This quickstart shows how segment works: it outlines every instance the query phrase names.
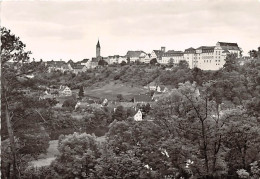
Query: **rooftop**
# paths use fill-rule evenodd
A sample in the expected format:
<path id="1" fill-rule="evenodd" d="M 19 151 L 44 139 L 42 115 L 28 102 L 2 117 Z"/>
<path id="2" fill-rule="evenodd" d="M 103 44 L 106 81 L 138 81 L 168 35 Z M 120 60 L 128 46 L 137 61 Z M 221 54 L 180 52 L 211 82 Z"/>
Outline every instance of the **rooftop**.
<path id="1" fill-rule="evenodd" d="M 142 51 L 128 51 L 126 55 L 128 57 L 140 57 L 141 54 L 146 52 Z"/>

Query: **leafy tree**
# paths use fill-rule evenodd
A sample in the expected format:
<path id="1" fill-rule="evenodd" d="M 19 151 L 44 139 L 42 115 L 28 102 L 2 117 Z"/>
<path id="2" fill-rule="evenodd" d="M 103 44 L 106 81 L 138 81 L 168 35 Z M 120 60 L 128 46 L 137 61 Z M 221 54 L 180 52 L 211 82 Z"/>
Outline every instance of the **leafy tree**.
<path id="1" fill-rule="evenodd" d="M 169 63 L 169 67 L 173 67 L 174 65 L 174 59 L 172 58 L 170 58 Z"/>
<path id="2" fill-rule="evenodd" d="M 102 152 L 101 158 L 99 159 L 98 160 L 98 165 L 96 165 L 96 167 L 98 178 L 124 178 L 128 179 L 133 178 L 142 178 L 139 176 L 143 175 L 147 175 L 148 170 L 142 165 L 142 163 L 139 158 L 134 155 L 134 154 L 130 152 L 118 155 L 115 154 L 108 146 L 104 146 Z"/>
<path id="3" fill-rule="evenodd" d="M 96 178 L 95 169 L 96 163 L 97 165 L 97 160 L 100 156 L 99 146 L 97 142 L 95 137 L 85 133 L 80 134 L 75 133 L 65 137 L 61 136 L 59 140 L 59 144 L 58 149 L 60 153 L 55 160 L 51 165 L 56 174 L 62 178 Z"/>
<path id="4" fill-rule="evenodd" d="M 180 60 L 177 66 L 181 69 L 188 69 L 189 67 L 189 65 L 187 61 L 185 60 Z"/>
<path id="5" fill-rule="evenodd" d="M 78 96 L 80 97 L 84 97 L 84 88 L 85 87 L 81 86 L 80 85 L 79 92 Z"/>
<path id="6" fill-rule="evenodd" d="M 256 50 L 251 50 L 248 52 L 250 57 L 253 58 L 257 58 L 258 57 L 257 52 Z"/>
<path id="7" fill-rule="evenodd" d="M 99 59 L 98 65 L 103 66 L 108 65 L 108 64 L 105 60 L 101 59 L 100 61 Z"/>
<path id="8" fill-rule="evenodd" d="M 155 65 L 157 62 L 156 58 L 155 58 L 151 60 L 150 63 L 151 65 Z"/>
<path id="9" fill-rule="evenodd" d="M 127 117 L 126 112 L 123 106 L 118 106 L 115 110 L 115 111 L 112 115 L 113 120 L 116 120 L 121 121 L 126 120 L 126 115 Z"/>
<path id="10" fill-rule="evenodd" d="M 121 64 L 121 66 L 125 66 L 127 63 L 124 61 L 122 61 Z"/>
<path id="11" fill-rule="evenodd" d="M 77 102 L 74 98 L 70 98 L 66 100 L 65 100 L 62 106 L 62 107 L 74 109 L 76 104 L 77 104 Z"/>
<path id="12" fill-rule="evenodd" d="M 27 111 L 22 111 L 20 106 L 22 105 L 23 101 L 23 94 L 19 92 L 18 88 L 23 88 L 22 82 L 29 79 L 26 78 L 26 75 L 34 73 L 36 71 L 45 70 L 41 62 L 33 62 L 29 63 L 29 56 L 31 52 L 25 50 L 25 45 L 20 39 L 20 38 L 11 33 L 12 32 L 4 27 L 1 27 L 1 58 L 2 74 L 1 79 L 2 85 L 1 92 L 2 96 L 1 100 L 2 104 L 1 109 L 2 113 L 3 113 L 1 121 L 3 125 L 1 126 L 6 126 L 8 137 L 10 144 L 11 151 L 9 169 L 6 170 L 13 173 L 9 173 L 6 175 L 15 178 L 20 177 L 21 173 L 18 171 L 21 166 L 22 165 L 18 165 L 17 156 L 17 149 L 16 144 L 15 137 L 19 137 L 14 129 L 14 124 L 18 121 L 25 120 Z M 27 145 L 26 139 L 24 144 Z M 7 138 L 1 138 L 4 140 Z M 10 170 L 11 166 L 13 168 Z"/>
<path id="13" fill-rule="evenodd" d="M 226 71 L 230 72 L 234 70 L 235 72 L 238 68 L 239 64 L 238 65 L 237 55 L 233 54 L 229 54 L 229 56 L 228 54 L 225 60 L 225 63 L 223 67 Z"/>
<path id="14" fill-rule="evenodd" d="M 124 99 L 122 95 L 123 94 L 118 94 L 117 97 L 118 100 L 121 101 Z"/>

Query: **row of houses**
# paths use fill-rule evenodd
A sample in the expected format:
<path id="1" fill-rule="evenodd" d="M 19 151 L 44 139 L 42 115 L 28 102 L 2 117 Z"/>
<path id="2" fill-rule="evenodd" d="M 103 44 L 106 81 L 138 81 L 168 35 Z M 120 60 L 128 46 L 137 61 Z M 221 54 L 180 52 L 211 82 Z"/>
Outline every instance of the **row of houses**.
<path id="1" fill-rule="evenodd" d="M 235 54 L 239 58 L 241 58 L 241 54 L 242 50 L 239 47 L 237 43 L 216 42 L 216 46 L 202 46 L 195 49 L 191 47 L 182 51 L 168 50 L 167 52 L 165 47 L 161 47 L 161 50 L 154 50 L 149 54 L 144 53 L 146 52 L 138 53 L 131 51 L 129 51 L 127 55 L 131 62 L 139 60 L 142 63 L 150 63 L 150 60 L 156 59 L 159 64 L 166 65 L 172 64 L 173 65 L 177 65 L 182 59 L 188 62 L 190 68 L 194 68 L 197 67 L 204 70 L 217 70 L 223 67 L 226 58 L 228 54 Z"/>
<path id="2" fill-rule="evenodd" d="M 241 54 L 242 50 L 239 47 L 237 43 L 217 42 L 215 46 L 203 46 L 196 48 L 191 47 L 183 51 L 169 50 L 167 52 L 165 47 L 163 47 L 159 50 L 154 50 L 150 53 L 147 53 L 141 50 L 133 51 L 128 51 L 125 56 L 113 55 L 115 56 L 101 57 L 109 64 L 118 63 L 122 63 L 123 61 L 132 63 L 137 62 L 149 64 L 152 59 L 156 59 L 159 64 L 166 65 L 172 64 L 173 65 L 177 65 L 182 59 L 188 62 L 190 68 L 194 68 L 197 67 L 204 70 L 217 70 L 223 67 L 226 58 L 228 54 L 235 54 L 239 58 L 241 58 Z"/>
<path id="3" fill-rule="evenodd" d="M 40 95 L 39 99 L 52 99 L 58 97 L 65 97 L 72 96 L 72 90 L 67 86 L 61 85 L 58 89 L 54 88 L 47 88 L 43 94 L 41 95 Z"/>
<path id="4" fill-rule="evenodd" d="M 75 63 L 71 60 L 67 63 L 63 61 L 49 61 L 45 63 L 48 67 L 49 71 L 53 71 L 58 70 L 63 72 L 70 71 L 76 74 L 80 72 L 84 72 L 88 69 L 94 68 L 98 67 L 100 61 L 103 60 L 109 64 L 119 64 L 123 62 L 135 63 L 136 62 L 144 63 L 148 64 L 151 60 L 156 59 L 159 64 L 166 65 L 177 65 L 182 59 L 188 62 L 190 68 L 194 68 L 197 67 L 203 70 L 217 70 L 223 67 L 226 58 L 228 54 L 236 54 L 239 59 L 242 51 L 239 47 L 237 43 L 217 42 L 216 46 L 203 46 L 196 48 L 191 47 L 183 51 L 169 50 L 167 52 L 165 47 L 163 47 L 159 50 L 154 50 L 150 53 L 147 53 L 141 50 L 133 51 L 128 51 L 125 56 L 116 55 L 105 57 L 101 57 L 101 46 L 98 40 L 96 47 L 96 56 L 91 59 L 84 59 L 81 61 Z"/>

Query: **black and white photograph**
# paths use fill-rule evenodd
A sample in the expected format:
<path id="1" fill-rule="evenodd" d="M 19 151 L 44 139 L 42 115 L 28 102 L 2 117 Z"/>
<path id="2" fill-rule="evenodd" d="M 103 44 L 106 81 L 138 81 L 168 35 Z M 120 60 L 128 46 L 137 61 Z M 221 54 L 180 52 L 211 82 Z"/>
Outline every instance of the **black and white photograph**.
<path id="1" fill-rule="evenodd" d="M 1 52 L 1 172 L 0 179 L 260 179 L 260 0 L 16 0 L 2 0 L 0 4 Z"/>

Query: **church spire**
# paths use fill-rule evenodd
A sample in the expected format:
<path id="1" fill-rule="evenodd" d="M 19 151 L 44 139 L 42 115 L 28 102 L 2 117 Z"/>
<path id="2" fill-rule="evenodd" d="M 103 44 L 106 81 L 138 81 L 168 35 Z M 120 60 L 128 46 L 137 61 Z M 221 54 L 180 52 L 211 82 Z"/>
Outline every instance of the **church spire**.
<path id="1" fill-rule="evenodd" d="M 98 38 L 98 42 L 96 46 L 98 48 L 100 48 L 100 45 L 99 40 Z"/>
<path id="2" fill-rule="evenodd" d="M 100 57 L 101 54 L 100 53 L 101 48 L 100 45 L 99 40 L 98 38 L 98 42 L 96 46 L 96 58 Z"/>

